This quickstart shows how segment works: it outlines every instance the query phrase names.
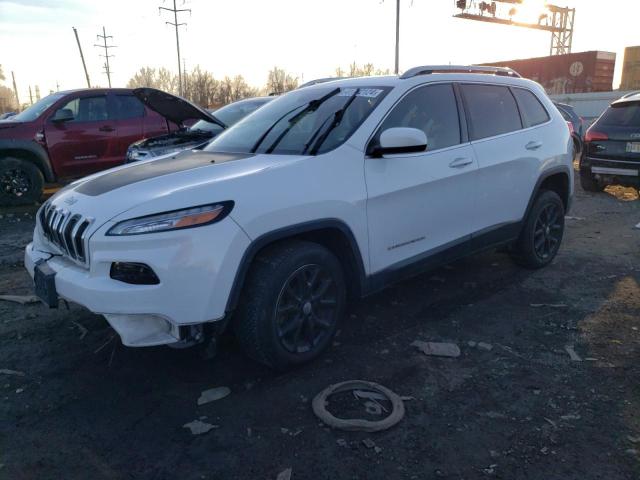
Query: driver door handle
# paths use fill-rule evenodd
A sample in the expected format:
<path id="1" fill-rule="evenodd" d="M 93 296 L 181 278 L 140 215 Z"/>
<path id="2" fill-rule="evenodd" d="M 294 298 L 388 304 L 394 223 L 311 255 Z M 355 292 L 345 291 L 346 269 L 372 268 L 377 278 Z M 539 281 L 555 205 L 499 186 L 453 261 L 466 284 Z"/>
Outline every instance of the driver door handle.
<path id="1" fill-rule="evenodd" d="M 449 165 L 450 168 L 462 168 L 470 164 L 474 161 L 470 158 L 465 157 L 461 157 L 453 160 Z"/>
<path id="2" fill-rule="evenodd" d="M 115 129 L 113 127 L 106 125 L 99 128 L 99 131 L 104 132 L 113 132 Z"/>
<path id="3" fill-rule="evenodd" d="M 538 141 L 532 141 L 527 144 L 526 144 L 525 148 L 528 150 L 536 150 L 542 147 L 543 143 Z"/>

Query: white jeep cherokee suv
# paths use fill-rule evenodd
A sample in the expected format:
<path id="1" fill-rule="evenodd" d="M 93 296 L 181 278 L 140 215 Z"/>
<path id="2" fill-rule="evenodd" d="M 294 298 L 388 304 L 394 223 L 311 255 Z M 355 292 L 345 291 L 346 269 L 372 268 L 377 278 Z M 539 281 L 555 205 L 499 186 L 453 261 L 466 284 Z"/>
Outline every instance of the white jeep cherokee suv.
<path id="1" fill-rule="evenodd" d="M 54 308 L 61 297 L 105 316 L 127 346 L 173 345 L 186 346 L 210 341 L 230 325 L 249 356 L 280 369 L 313 359 L 329 345 L 349 295 L 365 296 L 401 279 L 483 249 L 506 245 L 519 263 L 536 269 L 551 263 L 559 248 L 573 189 L 573 143 L 566 123 L 540 86 L 507 69 L 480 67 L 424 67 L 413 68 L 401 76 L 344 79 L 295 90 L 266 105 L 219 136 L 205 149 L 124 166 L 88 177 L 63 189 L 39 209 L 33 242 L 26 247 L 25 263 L 41 299 Z"/>

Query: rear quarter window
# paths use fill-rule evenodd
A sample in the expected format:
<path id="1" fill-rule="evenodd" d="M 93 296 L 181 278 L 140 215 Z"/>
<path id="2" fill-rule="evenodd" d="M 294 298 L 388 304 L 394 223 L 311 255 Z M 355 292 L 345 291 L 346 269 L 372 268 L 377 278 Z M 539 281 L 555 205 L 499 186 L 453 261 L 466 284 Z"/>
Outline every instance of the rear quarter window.
<path id="1" fill-rule="evenodd" d="M 515 98 L 507 86 L 476 84 L 466 84 L 461 86 L 471 126 L 471 140 L 477 140 L 512 132 L 523 128 L 522 122 Z"/>
<path id="2" fill-rule="evenodd" d="M 513 93 L 517 100 L 525 127 L 531 127 L 545 123 L 550 120 L 549 114 L 539 100 L 531 91 L 520 88 L 513 88 Z M 570 117 L 568 121 L 571 121 Z"/>

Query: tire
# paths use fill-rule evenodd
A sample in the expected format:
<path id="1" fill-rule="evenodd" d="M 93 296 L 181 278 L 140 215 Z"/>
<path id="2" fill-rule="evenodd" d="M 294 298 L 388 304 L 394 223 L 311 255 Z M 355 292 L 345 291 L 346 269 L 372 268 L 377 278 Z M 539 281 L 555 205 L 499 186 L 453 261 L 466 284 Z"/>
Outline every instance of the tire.
<path id="1" fill-rule="evenodd" d="M 236 336 L 245 353 L 255 360 L 278 370 L 282 370 L 311 361 L 321 354 L 330 344 L 337 328 L 338 322 L 343 316 L 346 299 L 343 271 L 337 258 L 323 246 L 310 242 L 294 240 L 279 243 L 260 253 L 253 263 L 244 286 L 242 296 L 233 322 Z"/>
<path id="2" fill-rule="evenodd" d="M 589 192 L 602 192 L 606 186 L 594 178 L 593 174 L 589 170 L 585 170 L 581 169 L 579 174 L 580 178 L 580 183 L 583 190 Z"/>
<path id="3" fill-rule="evenodd" d="M 37 166 L 29 161 L 11 157 L 0 158 L 0 205 L 6 206 L 25 205 L 33 204 L 40 200 L 42 194 L 44 182 L 43 174 Z"/>
<path id="4" fill-rule="evenodd" d="M 562 241 L 564 230 L 564 219 L 565 211 L 563 202 L 557 193 L 552 191 L 540 191 L 526 219 L 523 229 L 512 254 L 515 262 L 527 268 L 537 269 L 547 266 L 556 256 Z"/>

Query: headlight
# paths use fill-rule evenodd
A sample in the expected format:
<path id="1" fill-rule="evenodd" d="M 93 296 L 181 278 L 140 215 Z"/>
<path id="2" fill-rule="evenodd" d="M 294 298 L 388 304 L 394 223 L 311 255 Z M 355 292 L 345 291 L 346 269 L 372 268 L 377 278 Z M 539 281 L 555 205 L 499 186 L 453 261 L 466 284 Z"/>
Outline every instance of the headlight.
<path id="1" fill-rule="evenodd" d="M 234 202 L 230 201 L 226 201 L 214 204 L 194 207 L 141 217 L 123 221 L 118 223 L 108 230 L 106 235 L 110 236 L 133 235 L 166 231 L 182 229 L 211 224 L 219 221 L 226 217 L 233 207 Z"/>

